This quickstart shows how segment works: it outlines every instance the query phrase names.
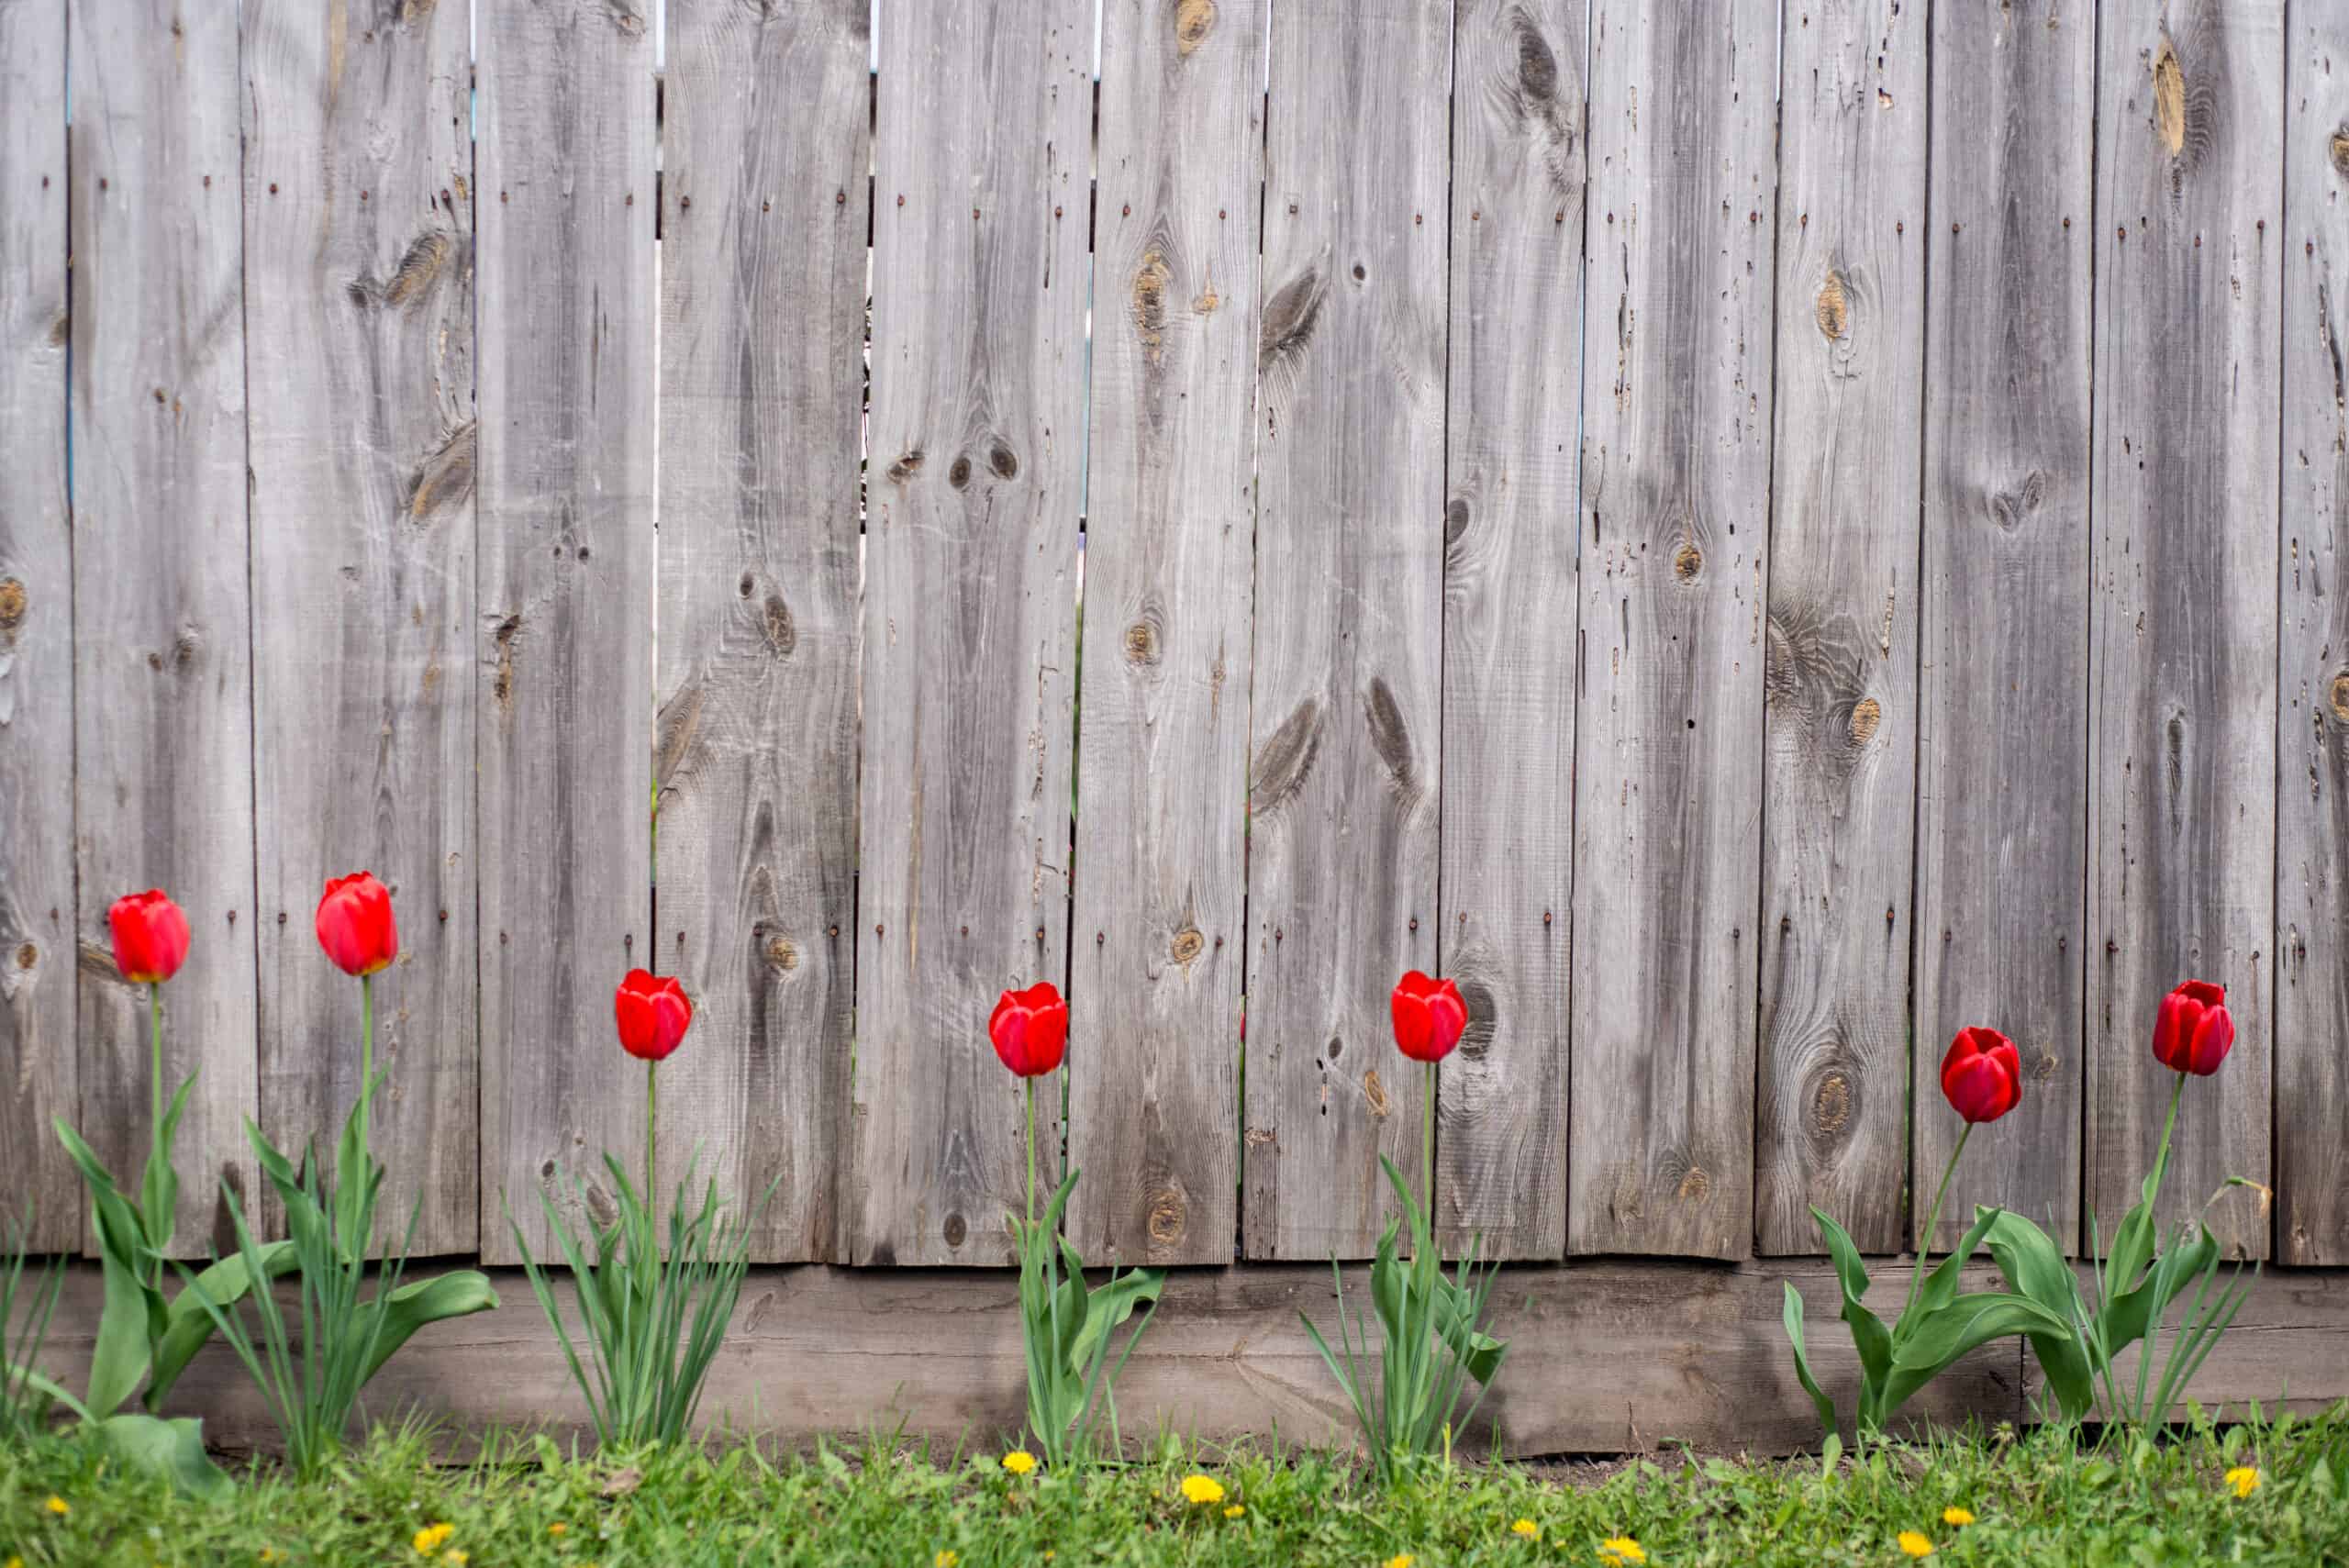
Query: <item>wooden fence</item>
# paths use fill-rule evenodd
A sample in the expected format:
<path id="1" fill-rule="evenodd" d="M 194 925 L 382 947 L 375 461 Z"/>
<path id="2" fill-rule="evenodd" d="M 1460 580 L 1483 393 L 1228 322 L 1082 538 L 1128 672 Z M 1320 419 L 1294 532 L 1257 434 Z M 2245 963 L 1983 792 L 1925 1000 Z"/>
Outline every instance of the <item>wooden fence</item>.
<path id="1" fill-rule="evenodd" d="M 2169 1091 L 2146 1050 L 2156 999 L 2188 973 L 2227 984 L 2242 1044 L 2189 1098 L 2167 1192 L 2181 1209 L 2237 1172 L 2276 1190 L 2213 1215 L 2240 1255 L 2349 1265 L 2348 434 L 2335 316 L 2349 295 L 2349 11 L 2310 2 L 1731 0 L 38 0 L 0 18 L 0 1190 L 37 1199 L 41 1245 L 82 1241 L 78 1188 L 47 1124 L 68 1116 L 122 1169 L 146 1137 L 145 1013 L 106 958 L 108 900 L 161 884 L 190 910 L 195 955 L 169 990 L 171 1073 L 202 1068 L 183 1135 L 184 1245 L 216 1234 L 215 1175 L 254 1191 L 242 1120 L 298 1140 L 355 1093 L 357 1000 L 309 930 L 323 877 L 366 865 L 395 886 L 406 951 L 380 988 L 391 1095 L 377 1129 L 423 1251 L 512 1261 L 544 1183 L 640 1143 L 640 1080 L 612 1043 L 610 985 L 632 964 L 682 976 L 699 1018 L 662 1080 L 666 1175 L 697 1145 L 729 1193 L 777 1188 L 755 1235 L 760 1262 L 1001 1265 L 1023 1177 L 1019 1094 L 984 1036 L 997 989 L 1050 977 L 1074 1009 L 1063 1135 L 1088 1258 L 1179 1264 L 1364 1256 L 1383 1222 L 1382 1152 L 1416 1174 L 1422 1084 L 1387 1044 L 1386 988 L 1409 966 L 1457 976 L 1475 1022 L 1442 1078 L 1435 1188 L 1443 1226 L 1515 1258 L 1804 1254 L 1818 1203 L 1876 1253 L 1904 1250 L 1954 1132 L 1934 1071 L 1956 1026 L 1995 1022 L 2024 1046 L 2027 1100 L 1970 1152 L 1946 1214 L 2000 1200 L 2077 1240 L 2132 1197 Z"/>

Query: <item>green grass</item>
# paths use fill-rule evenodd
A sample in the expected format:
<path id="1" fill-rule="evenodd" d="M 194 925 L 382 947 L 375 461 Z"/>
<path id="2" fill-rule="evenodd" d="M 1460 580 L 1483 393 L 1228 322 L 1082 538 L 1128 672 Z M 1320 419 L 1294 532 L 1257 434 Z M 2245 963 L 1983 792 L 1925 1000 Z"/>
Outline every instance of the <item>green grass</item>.
<path id="1" fill-rule="evenodd" d="M 934 1568 L 952 1551 L 953 1568 L 1237 1563 L 1364 1566 L 1408 1553 L 1416 1566 L 1596 1564 L 1606 1538 L 1634 1537 L 1653 1564 L 1905 1564 L 1897 1534 L 1919 1529 L 1935 1543 L 1932 1564 L 2349 1564 L 2349 1406 L 2325 1417 L 2185 1430 L 2159 1447 L 2118 1440 L 2089 1449 L 2055 1431 L 1943 1437 L 1925 1446 L 1880 1445 L 1825 1473 L 1819 1460 L 1750 1463 L 1674 1456 L 1609 1466 L 1434 1465 L 1387 1493 L 1368 1486 L 1356 1465 L 1312 1452 L 1207 1451 L 1168 1438 L 1147 1462 L 1063 1477 L 1007 1474 L 997 1453 L 877 1444 L 772 1462 L 738 1445 L 573 1462 L 545 1440 L 508 1439 L 471 1466 L 437 1469 L 417 1433 L 382 1434 L 308 1485 L 261 1469 L 244 1476 L 236 1502 L 209 1509 L 116 1472 L 84 1446 L 61 1439 L 0 1450 L 0 1563 L 208 1563 L 429 1564 L 461 1551 L 471 1568 L 510 1564 L 869 1564 Z M 1220 1483 L 1225 1501 L 1202 1507 L 1184 1500 L 1181 1482 L 1196 1472 Z M 2264 1484 L 2241 1499 L 2223 1477 L 2235 1465 L 2257 1465 Z M 444 1522 L 451 1528 L 429 1554 L 416 1550 L 417 1532 Z M 1970 1527 L 1942 1522 L 1952 1506 L 1976 1517 Z"/>

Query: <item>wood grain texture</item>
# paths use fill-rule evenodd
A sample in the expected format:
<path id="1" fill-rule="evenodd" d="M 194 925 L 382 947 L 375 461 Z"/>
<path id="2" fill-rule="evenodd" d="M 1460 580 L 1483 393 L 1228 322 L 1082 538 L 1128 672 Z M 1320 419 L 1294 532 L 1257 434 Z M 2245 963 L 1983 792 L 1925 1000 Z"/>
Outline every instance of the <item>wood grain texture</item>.
<path id="1" fill-rule="evenodd" d="M 1085 446 L 1087 190 L 1093 16 L 1085 0 L 943 0 L 890 10 L 880 25 L 864 649 L 857 1048 L 841 1256 L 853 1263 L 1004 1263 L 1013 1253 L 1004 1221 L 1026 1190 L 1021 1085 L 994 1057 L 985 1023 L 1001 988 L 1065 979 L 1077 547 Z M 1057 1149 L 1058 1081 L 1045 1081 L 1039 1140 Z"/>
<path id="2" fill-rule="evenodd" d="M 1494 1331 L 1510 1340 L 1510 1366 L 1458 1447 L 1479 1456 L 1498 1445 L 1509 1457 L 1657 1452 L 1685 1442 L 1703 1451 L 1788 1453 L 1817 1448 L 1818 1417 L 1796 1378 L 1780 1324 L 1784 1281 L 1794 1282 L 1817 1326 L 1836 1292 L 1823 1262 L 1708 1266 L 1656 1259 L 1511 1269 L 1495 1301 Z M 1014 1274 L 813 1267 L 752 1270 L 698 1415 L 704 1429 L 748 1430 L 791 1446 L 875 1431 L 977 1443 L 1009 1439 L 1022 1420 L 1024 1376 Z M 1352 1418 L 1299 1319 L 1301 1310 L 1326 1327 L 1336 1312 L 1328 1264 L 1178 1270 L 1118 1384 L 1120 1426 L 1135 1443 L 1163 1429 L 1212 1443 L 1277 1431 L 1285 1443 L 1345 1447 L 1356 1440 Z M 565 1441 L 586 1427 L 561 1351 L 518 1270 L 493 1275 L 507 1309 L 427 1327 L 370 1386 L 370 1412 L 429 1409 L 460 1435 L 525 1422 Z M 2246 1316 L 2278 1327 L 2258 1354 L 2240 1358 L 2232 1335 L 2203 1370 L 2210 1386 L 2264 1378 L 2271 1395 L 2288 1375 L 2295 1400 L 2349 1395 L 2349 1362 L 2340 1358 L 2342 1275 L 2292 1276 L 2300 1295 L 2327 1291 L 2332 1315 L 2271 1306 L 2289 1287 L 2263 1280 Z M 2020 1340 L 1984 1345 L 1920 1393 L 1894 1423 L 1904 1431 L 1977 1418 L 1985 1425 L 2026 1418 Z M 172 1411 L 203 1414 L 207 1441 L 230 1448 L 274 1446 L 274 1429 L 250 1381 L 220 1345 L 204 1351 L 173 1394 Z M 95 1269 L 72 1273 L 47 1363 L 79 1384 L 101 1293 Z M 1848 1336 L 1831 1318 L 1811 1338 L 1813 1371 L 1846 1415 L 1855 1407 L 1858 1364 Z M 1909 1284 L 1898 1264 L 1876 1273 L 1868 1299 L 1889 1315 Z M 1367 1270 L 1345 1269 L 1347 1299 L 1361 1301 Z M 1969 1290 L 1996 1277 L 1979 1267 L 1965 1274 Z"/>
<path id="3" fill-rule="evenodd" d="M 282 1150 L 330 1144 L 361 1089 L 360 989 L 319 951 L 314 913 L 326 879 L 365 866 L 394 890 L 400 960 L 373 981 L 377 1069 L 385 1078 L 374 1108 L 373 1137 L 392 1173 L 384 1198 L 393 1237 L 421 1197 L 410 1250 L 417 1255 L 473 1251 L 479 1210 L 473 823 L 473 273 L 469 17 L 452 6 L 368 19 L 295 0 L 255 0 L 244 9 L 247 395 L 252 540 L 255 767 L 260 925 L 262 1125 Z"/>
<path id="4" fill-rule="evenodd" d="M 1555 1258 L 1564 1251 L 1567 1163 L 1567 980 L 1572 906 L 1576 440 L 1582 384 L 1585 14 L 1581 5 L 1461 0 L 1455 15 L 1442 684 L 1442 965 L 1467 999 L 1472 1025 L 1443 1074 L 1439 1097 L 1437 1214 L 1451 1247 L 1483 1235 L 1485 1256 Z"/>
<path id="5" fill-rule="evenodd" d="M 1751 1251 L 1756 960 L 1771 412 L 1776 6 L 1740 0 L 1700 17 L 1602 0 L 1592 8 L 1581 564 L 1572 1016 L 1575 1083 L 1568 1250 L 1740 1257 Z"/>
<path id="6" fill-rule="evenodd" d="M 67 306 L 66 18 L 61 6 L 0 8 L 0 95 L 10 106 L 0 121 L 0 431 L 6 431 L 6 462 L 0 462 L 0 840 L 7 849 L 0 858 L 0 1239 L 20 1238 L 32 1251 L 71 1251 L 81 1244 L 81 1185 L 50 1128 L 52 1117 L 78 1115 L 74 917 L 72 594 L 66 446 Z"/>
<path id="7" fill-rule="evenodd" d="M 2280 605 L 2276 1034 L 2276 1258 L 2291 1264 L 2349 1264 L 2349 601 L 2340 586 L 2349 565 L 2349 395 L 2343 393 L 2344 312 L 2349 312 L 2349 16 L 2303 7 L 2289 12 L 2286 67 Z"/>
<path id="8" fill-rule="evenodd" d="M 1083 1171 L 1068 1223 L 1081 1252 L 1097 1262 L 1228 1262 L 1237 1238 L 1239 1038 L 1254 510 L 1253 469 L 1265 5 L 1254 0 L 1203 7 L 1185 0 L 1112 0 L 1103 13 L 1097 251 L 1085 587 L 1090 655 L 1083 669 L 1073 921 L 1070 1163 Z"/>
<path id="9" fill-rule="evenodd" d="M 1810 1206 L 1833 1213 L 1865 1251 L 1895 1252 L 1904 1246 L 1908 1167 L 1909 995 L 1917 715 L 1919 496 L 1923 394 L 1927 45 L 1925 8 L 1887 0 L 1792 7 L 1785 16 L 1765 724 L 1767 741 L 1762 871 L 1761 1018 L 1756 1081 L 1755 1245 L 1765 1254 L 1820 1251 Z"/>
<path id="10" fill-rule="evenodd" d="M 751 1239 L 756 1259 L 798 1261 L 829 1256 L 852 1033 L 855 907 L 859 510 L 870 100 L 868 0 L 805 0 L 769 9 L 731 0 L 672 0 L 664 85 L 662 280 L 657 899 L 660 971 L 680 976 L 697 1007 L 695 1040 L 662 1070 L 663 1184 L 681 1180 L 689 1159 L 746 1205 L 776 1185 Z"/>
<path id="11" fill-rule="evenodd" d="M 2123 0 L 2100 13 L 2095 484 L 2092 520 L 2089 962 L 2086 1197 L 2108 1230 L 2132 1202 L 2154 1157 L 2175 1080 L 2147 1049 L 2160 997 L 2189 975 L 2225 984 L 2239 1043 L 2217 1077 L 2194 1086 L 2182 1106 L 2160 1213 L 2165 1228 L 2196 1213 L 2228 1175 L 2270 1180 L 2277 710 L 2278 458 L 2282 284 L 2283 5 L 2277 0 L 2176 5 Z M 2209 1217 L 2231 1256 L 2266 1257 L 2270 1247 L 2266 1210 L 2227 1203 Z"/>
<path id="12" fill-rule="evenodd" d="M 2059 0 L 2029 0 L 1988 15 L 1945 6 L 1933 17 L 1926 417 L 1918 763 L 1913 1164 L 1917 1187 L 1937 1182 L 1963 1126 L 1943 1101 L 1937 1070 L 1958 1029 L 1990 1024 L 2016 1040 L 2027 1070 L 2022 1106 L 1993 1129 L 1954 1181 L 1933 1247 L 1954 1244 L 1975 1204 L 2001 1204 L 2025 1213 L 2068 1249 L 2078 1236 L 2085 868 L 2087 864 L 2087 528 L 2094 13 Z M 1910 1205 L 1911 1231 L 1923 1226 L 1929 1195 Z"/>
<path id="13" fill-rule="evenodd" d="M 224 1179 L 250 1200 L 256 1184 L 242 1123 L 257 1113 L 252 749 L 241 258 L 239 39 L 235 6 L 183 7 L 166 0 L 73 0 L 70 15 L 72 311 L 75 777 L 81 1131 L 122 1182 L 134 1187 L 151 1127 L 147 988 L 123 983 L 114 964 L 106 909 L 121 895 L 160 885 L 184 907 L 193 934 L 186 965 L 164 990 L 163 1095 L 198 1071 L 176 1140 L 180 1199 L 173 1252 L 197 1257 L 225 1229 Z"/>
<path id="14" fill-rule="evenodd" d="M 1248 1051 L 1243 1088 L 1243 1248 L 1252 1259 L 1368 1256 L 1394 1200 L 1376 1162 L 1384 1153 L 1419 1184 L 1423 1072 L 1394 1051 L 1386 998 L 1402 972 L 1437 968 L 1442 533 L 1445 359 L 1447 116 L 1451 6 L 1426 0 L 1282 0 L 1272 27 L 1258 407 L 1259 511 L 1250 784 Z"/>
<path id="15" fill-rule="evenodd" d="M 481 406 L 475 633 L 482 1059 L 482 1249 L 494 1262 L 514 1261 L 507 1203 L 541 1256 L 547 1240 L 537 1193 L 567 1173 L 598 1183 L 604 1151 L 632 1163 L 642 1151 L 642 1073 L 615 1043 L 611 989 L 629 968 L 650 961 L 655 427 L 654 39 L 639 0 L 516 0 L 482 8 L 478 31 L 478 369 Z"/>

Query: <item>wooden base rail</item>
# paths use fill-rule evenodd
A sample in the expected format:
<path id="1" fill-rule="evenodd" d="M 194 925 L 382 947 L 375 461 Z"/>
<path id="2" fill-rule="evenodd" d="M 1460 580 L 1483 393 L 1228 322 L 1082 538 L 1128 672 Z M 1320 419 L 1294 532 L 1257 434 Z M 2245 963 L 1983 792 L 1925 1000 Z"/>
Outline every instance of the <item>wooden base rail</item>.
<path id="1" fill-rule="evenodd" d="M 1497 1331 L 1511 1341 L 1508 1363 L 1463 1448 L 1486 1451 L 1497 1421 L 1501 1451 L 1517 1457 L 1653 1451 L 1684 1442 L 1701 1450 L 1783 1454 L 1816 1446 L 1820 1432 L 1796 1378 L 1781 1329 L 1782 1281 L 1792 1280 L 1807 1299 L 1815 1367 L 1847 1412 L 1857 1370 L 1825 1266 L 1806 1260 L 1724 1265 L 1616 1258 L 1565 1266 L 1510 1267 L 1497 1292 Z M 804 1266 L 755 1269 L 745 1286 L 731 1336 L 710 1376 L 701 1420 L 788 1445 L 874 1430 L 991 1445 L 1018 1428 L 1024 1406 L 1023 1369 L 1011 1273 Z M 1316 1445 L 1349 1442 L 1350 1419 L 1298 1318 L 1301 1308 L 1335 1337 L 1330 1271 L 1304 1264 L 1177 1270 L 1119 1387 L 1119 1424 L 1129 1440 L 1165 1429 L 1214 1440 L 1248 1435 Z M 376 1379 L 370 1411 L 382 1418 L 410 1408 L 446 1418 L 463 1450 L 484 1427 L 540 1425 L 569 1435 L 584 1420 L 560 1349 L 518 1270 L 495 1270 L 501 1310 L 426 1329 Z M 2349 1396 L 2349 1270 L 2267 1271 L 2234 1328 L 2189 1387 L 2204 1405 L 2316 1410 Z M 2041 1380 L 2018 1340 L 1987 1345 L 1912 1401 L 1903 1418 L 1942 1423 L 2031 1420 Z M 233 1360 L 217 1344 L 206 1350 L 175 1391 L 173 1413 L 202 1414 L 216 1446 L 268 1451 L 275 1441 L 262 1404 Z M 97 1269 L 72 1265 L 45 1361 L 78 1388 L 101 1302 Z M 1909 1286 L 1907 1267 L 1879 1265 L 1870 1296 L 1888 1317 Z M 1366 1307 L 1364 1270 L 1347 1269 L 1348 1302 Z"/>

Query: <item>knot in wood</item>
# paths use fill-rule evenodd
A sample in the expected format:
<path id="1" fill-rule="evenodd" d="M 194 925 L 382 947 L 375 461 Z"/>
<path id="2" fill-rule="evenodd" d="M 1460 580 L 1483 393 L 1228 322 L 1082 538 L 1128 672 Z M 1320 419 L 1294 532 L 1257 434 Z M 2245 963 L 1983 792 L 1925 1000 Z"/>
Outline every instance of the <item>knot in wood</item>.
<path id="1" fill-rule="evenodd" d="M 1700 573 L 1703 562 L 1701 552 L 1692 542 L 1684 540 L 1675 552 L 1674 559 L 1674 570 L 1676 578 L 1683 583 L 1693 582 Z"/>
<path id="2" fill-rule="evenodd" d="M 1692 1164 L 1683 1176 L 1676 1189 L 1676 1195 L 1683 1203 L 1702 1204 L 1709 1195 L 1711 1184 L 1709 1174 L 1700 1166 Z"/>
<path id="3" fill-rule="evenodd" d="M 2349 179 L 2349 124 L 2332 131 L 2329 140 L 2329 151 L 2331 162 L 2338 174 L 2344 179 Z"/>
<path id="4" fill-rule="evenodd" d="M 11 576 L 0 581 L 0 630 L 13 631 L 22 623 L 28 606 L 28 595 L 27 588 L 20 579 Z"/>
<path id="5" fill-rule="evenodd" d="M 788 972 L 795 969 L 798 961 L 796 946 L 786 938 L 775 937 L 768 940 L 764 947 L 764 956 L 767 962 L 779 972 Z"/>
<path id="6" fill-rule="evenodd" d="M 1178 1189 L 1162 1188 L 1152 1194 L 1147 1216 L 1146 1228 L 1152 1247 L 1161 1251 L 1170 1250 L 1180 1242 L 1186 1229 L 1187 1208 L 1184 1195 Z"/>
<path id="7" fill-rule="evenodd" d="M 16 955 L 17 966 L 21 970 L 29 970 L 35 967 L 39 957 L 38 946 L 28 940 L 20 944 Z"/>
<path id="8" fill-rule="evenodd" d="M 1865 696 L 1854 706 L 1849 723 L 1850 737 L 1855 745 L 1865 745 L 1872 739 L 1880 723 L 1881 706 L 1876 698 Z"/>
<path id="9" fill-rule="evenodd" d="M 1848 1126 L 1852 1117 L 1854 1097 L 1850 1080 L 1842 1071 L 1830 1071 L 1820 1076 L 1811 1097 L 1811 1129 L 1815 1138 L 1824 1140 L 1836 1139 Z"/>
<path id="10" fill-rule="evenodd" d="M 1174 12 L 1174 32 L 1178 55 L 1186 57 L 1195 52 L 1213 30 L 1218 19 L 1218 6 L 1214 0 L 1179 0 Z"/>
<path id="11" fill-rule="evenodd" d="M 1159 652 L 1158 634 L 1155 628 L 1147 620 L 1137 620 L 1127 628 L 1124 637 L 1126 657 L 1130 663 L 1141 665 L 1155 664 Z"/>
<path id="12" fill-rule="evenodd" d="M 2336 720 L 2349 725 L 2349 669 L 2336 673 L 2331 684 L 2330 705 Z"/>
<path id="13" fill-rule="evenodd" d="M 948 1215 L 943 1225 L 943 1236 L 949 1249 L 960 1249 L 967 1238 L 967 1221 L 958 1213 Z"/>
<path id="14" fill-rule="evenodd" d="M 1375 1068 L 1365 1072 L 1363 1085 L 1364 1097 L 1374 1117 L 1383 1120 L 1390 1115 L 1394 1107 L 1393 1101 Z"/>
<path id="15" fill-rule="evenodd" d="M 1172 958 L 1176 963 L 1186 965 L 1193 962 L 1203 950 L 1205 944 L 1201 933 L 1195 929 L 1186 928 L 1174 935 L 1170 949 Z"/>
<path id="16" fill-rule="evenodd" d="M 1845 282 L 1840 272 L 1831 269 L 1818 295 L 1815 308 L 1816 322 L 1823 335 L 1831 341 L 1839 340 L 1846 337 L 1849 322 L 1849 304 Z"/>

